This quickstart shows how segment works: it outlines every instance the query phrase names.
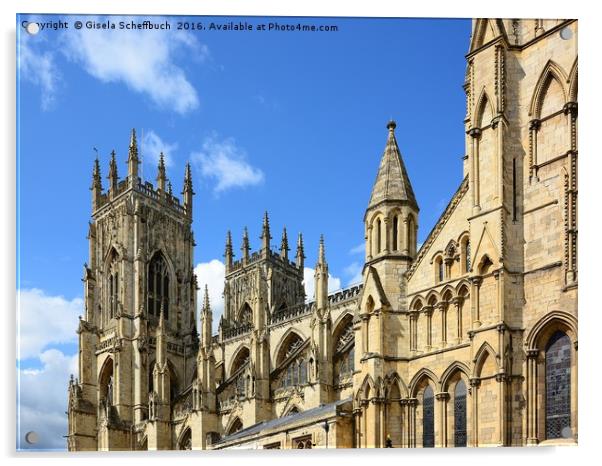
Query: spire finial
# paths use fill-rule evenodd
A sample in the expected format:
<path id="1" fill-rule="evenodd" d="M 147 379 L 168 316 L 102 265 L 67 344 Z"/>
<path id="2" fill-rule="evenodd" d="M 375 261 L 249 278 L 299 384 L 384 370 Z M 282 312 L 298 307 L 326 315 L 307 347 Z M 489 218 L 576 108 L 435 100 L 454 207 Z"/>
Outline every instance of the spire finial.
<path id="1" fill-rule="evenodd" d="M 193 195 L 195 194 L 193 190 L 191 169 L 189 161 L 186 164 L 184 181 L 184 185 L 182 194 L 184 198 L 184 206 L 189 217 L 192 218 L 192 211 Z"/>
<path id="2" fill-rule="evenodd" d="M 392 132 L 395 130 L 396 126 L 396 122 L 392 119 L 391 118 L 387 124 L 387 128 Z"/>
<path id="3" fill-rule="evenodd" d="M 165 191 L 166 181 L 166 172 L 165 165 L 164 156 L 163 152 L 160 152 L 158 167 L 157 182 L 157 186 L 159 190 L 163 192 Z"/>
<path id="4" fill-rule="evenodd" d="M 93 180 L 92 189 L 98 188 L 102 191 L 102 182 L 101 177 L 100 164 L 98 156 L 95 159 L 94 163 L 93 172 Z"/>
<path id="5" fill-rule="evenodd" d="M 244 228 L 241 250 L 243 253 L 243 262 L 247 264 L 249 257 L 249 253 L 250 249 L 248 231 L 246 225 Z"/>
<path id="6" fill-rule="evenodd" d="M 325 262 L 325 253 L 324 236 L 322 233 L 320 237 L 319 252 L 319 262 L 320 264 L 324 264 Z"/>
<path id="7" fill-rule="evenodd" d="M 262 239 L 262 250 L 265 254 L 270 248 L 270 242 L 271 238 L 270 231 L 269 218 L 267 209 L 264 214 L 262 233 L 260 238 Z"/>
<path id="8" fill-rule="evenodd" d="M 288 243 L 288 241 L 286 227 L 283 227 L 282 239 L 281 240 L 280 254 L 282 258 L 288 259 L 288 252 L 290 249 Z"/>
<path id="9" fill-rule="evenodd" d="M 203 312 L 209 312 L 210 310 L 210 303 L 208 291 L 208 286 L 209 285 L 205 284 L 204 291 L 203 308 Z"/>
<path id="10" fill-rule="evenodd" d="M 128 176 L 132 185 L 136 183 L 138 179 L 138 166 L 140 162 L 138 156 L 138 151 L 136 135 L 135 128 L 133 128 L 131 133 L 129 149 L 128 158 Z"/>
<path id="11" fill-rule="evenodd" d="M 227 273 L 230 270 L 233 264 L 233 256 L 232 239 L 230 230 L 228 230 L 227 233 L 225 249 L 225 254 L 224 254 L 226 261 L 225 265 Z"/>

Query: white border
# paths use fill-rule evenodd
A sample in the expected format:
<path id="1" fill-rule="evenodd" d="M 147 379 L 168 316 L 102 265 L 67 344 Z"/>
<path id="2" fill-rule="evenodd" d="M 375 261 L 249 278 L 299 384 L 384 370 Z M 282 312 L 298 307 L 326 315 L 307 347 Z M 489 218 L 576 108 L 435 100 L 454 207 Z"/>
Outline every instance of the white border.
<path id="1" fill-rule="evenodd" d="M 4 106 L 1 116 L 4 148 L 0 170 L 1 212 L 4 221 L 0 230 L 0 255 L 3 259 L 1 289 L 5 304 L 2 310 L 4 317 L 2 328 L 4 347 L 1 390 L 4 405 L 1 427 L 2 450 L 9 463 L 19 458 L 26 464 L 62 464 L 69 460 L 103 465 L 107 458 L 157 464 L 174 461 L 203 463 L 234 462 L 250 465 L 270 463 L 305 464 L 316 459 L 358 464 L 367 462 L 419 462 L 423 464 L 449 462 L 458 464 L 467 460 L 472 463 L 503 464 L 514 461 L 553 464 L 585 462 L 600 455 L 596 448 L 602 430 L 598 425 L 601 404 L 598 399 L 600 364 L 598 356 L 602 305 L 595 291 L 595 278 L 601 276 L 600 267 L 594 267 L 600 259 L 600 218 L 602 194 L 599 190 L 602 152 L 599 140 L 593 139 L 602 131 L 593 124 L 601 119 L 595 112 L 601 108 L 600 91 L 600 18 L 594 9 L 595 2 L 586 2 L 509 0 L 493 3 L 480 0 L 413 2 L 334 0 L 279 1 L 257 0 L 206 0 L 202 1 L 170 0 L 160 4 L 133 0 L 56 0 L 52 2 L 4 0 L 0 5 L 2 28 L 2 100 Z M 15 453 L 15 267 L 15 179 L 15 16 L 16 12 L 62 13 L 169 14 L 327 16 L 472 17 L 530 17 L 579 18 L 580 87 L 579 130 L 581 157 L 579 161 L 580 260 L 579 375 L 580 435 L 578 448 L 529 448 L 440 450 L 420 451 L 405 450 L 371 451 L 345 450 L 296 453 L 239 452 L 178 454 L 174 453 L 119 454 Z"/>

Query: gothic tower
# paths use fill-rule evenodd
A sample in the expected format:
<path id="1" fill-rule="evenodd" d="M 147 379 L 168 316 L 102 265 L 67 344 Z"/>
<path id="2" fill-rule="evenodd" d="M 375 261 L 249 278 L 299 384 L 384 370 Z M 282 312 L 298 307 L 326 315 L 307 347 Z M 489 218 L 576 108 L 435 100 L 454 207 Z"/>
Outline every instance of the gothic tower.
<path id="1" fill-rule="evenodd" d="M 156 187 L 140 179 L 137 172 L 140 161 L 135 131 L 132 130 L 127 161 L 128 171 L 125 180 L 119 180 L 115 152 L 111 156 L 108 191 L 103 191 L 98 160 L 94 163 L 92 193 L 92 218 L 89 229 L 89 261 L 84 268 L 85 312 L 78 329 L 80 343 L 79 364 L 79 379 L 71 382 L 69 392 L 69 426 L 68 445 L 70 450 L 168 449 L 173 447 L 169 425 L 171 409 L 178 401 L 182 389 L 190 385 L 196 371 L 198 340 L 196 325 L 196 279 L 193 272 L 192 187 L 190 167 L 186 168 L 184 187 L 184 205 L 166 189 L 167 179 L 163 153 L 160 157 Z M 137 438 L 136 428 L 147 425 L 145 439 Z"/>

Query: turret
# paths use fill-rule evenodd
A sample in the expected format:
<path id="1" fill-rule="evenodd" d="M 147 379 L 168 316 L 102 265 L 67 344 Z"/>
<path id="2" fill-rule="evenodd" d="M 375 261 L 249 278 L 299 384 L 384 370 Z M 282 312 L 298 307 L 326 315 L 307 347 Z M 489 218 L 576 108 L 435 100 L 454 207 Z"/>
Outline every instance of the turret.
<path id="1" fill-rule="evenodd" d="M 108 176 L 109 182 L 109 189 L 112 194 L 116 192 L 118 184 L 118 175 L 116 157 L 114 149 L 111 153 L 111 159 L 109 165 L 109 172 Z"/>
<path id="2" fill-rule="evenodd" d="M 280 255 L 282 259 L 288 260 L 288 252 L 290 249 L 288 245 L 288 241 L 286 228 L 284 226 L 282 235 L 280 251 Z"/>
<path id="3" fill-rule="evenodd" d="M 185 210 L 189 218 L 192 218 L 193 199 L 194 191 L 193 192 L 192 177 L 190 163 L 187 163 L 185 169 L 184 186 L 182 194 L 183 194 L 183 202 Z"/>
<path id="4" fill-rule="evenodd" d="M 298 269 L 303 269 L 304 267 L 304 261 L 305 257 L 304 253 L 303 238 L 301 233 L 299 233 L 298 236 L 297 244 L 296 259 L 296 265 Z"/>
<path id="5" fill-rule="evenodd" d="M 366 262 L 372 262 L 393 257 L 397 260 L 403 260 L 410 262 L 416 255 L 416 238 L 418 213 L 419 209 L 416 200 L 395 136 L 396 123 L 391 121 L 387 124 L 388 136 L 386 145 L 381 161 L 364 219 L 366 235 Z"/>
<path id="6" fill-rule="evenodd" d="M 163 152 L 160 153 L 158 168 L 158 172 L 156 180 L 157 182 L 157 189 L 164 194 L 166 186 L 166 172 Z"/>
<path id="7" fill-rule="evenodd" d="M 137 144 L 136 135 L 135 129 L 132 129 L 130 140 L 128 156 L 128 178 L 130 186 L 136 185 L 138 181 L 138 166 L 140 163 Z"/>

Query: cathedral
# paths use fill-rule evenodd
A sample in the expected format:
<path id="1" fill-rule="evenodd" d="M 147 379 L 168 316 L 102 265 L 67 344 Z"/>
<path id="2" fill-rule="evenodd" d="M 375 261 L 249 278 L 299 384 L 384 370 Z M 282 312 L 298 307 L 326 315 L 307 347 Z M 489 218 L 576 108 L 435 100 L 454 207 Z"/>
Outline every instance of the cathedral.
<path id="1" fill-rule="evenodd" d="M 304 244 L 301 234 L 290 242 L 285 229 L 277 240 L 266 212 L 259 246 L 253 251 L 247 232 L 236 247 L 228 231 L 225 246 L 224 312 L 215 335 L 208 291 L 194 277 L 192 216 L 194 192 L 190 165 L 186 166 L 182 198 L 174 197 L 161 154 L 155 184 L 141 181 L 136 133 L 131 131 L 126 177 L 120 180 L 114 152 L 110 161 L 107 190 L 103 189 L 98 159 L 93 167 L 89 255 L 83 274 L 85 311 L 79 322 L 79 375 L 68 383 L 68 450 L 151 450 L 471 447 L 576 444 L 578 435 L 577 400 L 577 20 L 475 19 L 472 26 L 464 84 L 466 97 L 464 177 L 422 245 L 418 248 L 419 208 L 391 120 L 383 131 L 384 149 L 378 166 L 377 154 L 372 158 L 376 179 L 364 207 L 365 257 L 361 284 L 329 294 L 327 241 L 320 239 L 315 275 L 315 297 L 304 295 Z M 197 308 L 197 291 L 203 297 Z"/>

